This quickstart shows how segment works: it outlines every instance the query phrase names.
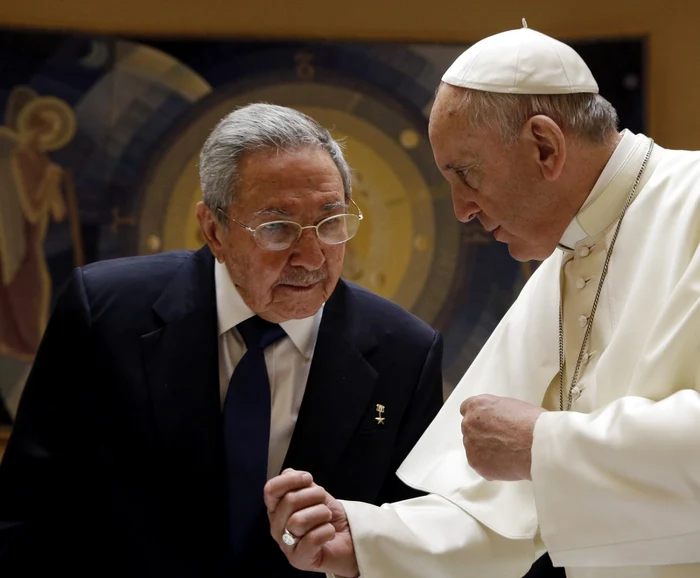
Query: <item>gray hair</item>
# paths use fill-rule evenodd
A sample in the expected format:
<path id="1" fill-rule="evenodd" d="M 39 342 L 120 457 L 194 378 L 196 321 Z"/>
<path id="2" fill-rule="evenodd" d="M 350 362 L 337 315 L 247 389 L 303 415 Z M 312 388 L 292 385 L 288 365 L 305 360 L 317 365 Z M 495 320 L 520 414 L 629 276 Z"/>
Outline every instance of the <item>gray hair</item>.
<path id="1" fill-rule="evenodd" d="M 518 139 L 524 123 L 530 118 L 536 115 L 545 115 L 557 123 L 562 130 L 569 131 L 579 140 L 593 144 L 606 144 L 612 135 L 617 132 L 618 118 L 616 110 L 608 101 L 598 94 L 585 93 L 546 95 L 531 95 L 496 93 L 465 89 L 461 106 L 466 106 L 470 120 L 477 128 L 497 132 L 505 144 L 512 144 Z"/>
<path id="2" fill-rule="evenodd" d="M 332 137 L 329 131 L 309 116 L 291 108 L 264 103 L 255 103 L 241 107 L 225 116 L 216 126 L 205 142 L 200 154 L 199 171 L 204 203 L 216 214 L 222 226 L 227 227 L 228 221 L 224 215 L 220 215 L 218 209 L 225 211 L 235 199 L 241 183 L 240 164 L 245 155 L 265 150 L 292 152 L 304 147 L 318 147 L 328 152 L 341 176 L 346 200 L 351 199 L 352 185 L 351 171 L 344 157 L 341 144 Z"/>

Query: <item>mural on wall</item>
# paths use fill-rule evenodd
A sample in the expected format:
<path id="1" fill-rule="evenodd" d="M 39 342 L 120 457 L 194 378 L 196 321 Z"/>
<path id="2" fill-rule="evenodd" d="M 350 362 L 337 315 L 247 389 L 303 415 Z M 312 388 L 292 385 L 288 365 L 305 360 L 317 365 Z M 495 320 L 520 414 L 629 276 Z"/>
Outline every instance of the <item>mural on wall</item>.
<path id="1" fill-rule="evenodd" d="M 195 162 L 200 148 L 216 121 L 237 106 L 258 100 L 295 107 L 313 116 L 345 142 L 348 159 L 354 170 L 354 196 L 366 217 L 356 238 L 348 246 L 344 276 L 402 305 L 443 332 L 445 339 L 445 387 L 448 392 L 457 382 L 533 270 L 512 260 L 504 246 L 496 243 L 475 224 L 461 225 L 454 217 L 448 186 L 435 166 L 427 137 L 427 119 L 441 74 L 466 45 L 194 41 L 161 41 L 4 32 L 0 36 L 0 110 L 6 111 L 0 134 L 0 258 L 2 273 L 0 292 L 0 419 L 10 423 L 45 321 L 51 298 L 76 265 L 102 259 L 202 246 L 193 208 L 200 195 Z M 619 110 L 622 127 L 644 131 L 644 41 L 624 39 L 574 44 L 599 80 L 602 92 Z"/>
<path id="2" fill-rule="evenodd" d="M 48 152 L 60 149 L 68 144 L 75 134 L 75 116 L 67 103 L 53 97 L 40 97 L 29 87 L 20 86 L 13 89 L 8 101 L 4 126 L 0 126 L 0 176 L 4 177 L 0 189 L 0 269 L 2 273 L 2 285 L 0 289 L 0 353 L 31 361 L 36 353 L 47 320 L 51 293 L 51 282 L 44 254 L 44 243 L 49 220 L 62 221 L 68 216 L 72 232 L 79 224 L 75 211 L 75 194 L 66 171 L 50 159 Z M 76 246 L 82 247 L 78 236 Z M 80 259 L 76 258 L 76 265 L 82 264 Z"/>
<path id="3" fill-rule="evenodd" d="M 15 358 L 29 367 L 37 351 L 48 318 L 52 289 L 44 249 L 45 238 L 50 220 L 61 221 L 68 219 L 73 237 L 76 267 L 82 264 L 77 201 L 69 173 L 51 159 L 48 153 L 64 148 L 75 135 L 76 121 L 73 112 L 66 102 L 57 98 L 40 96 L 29 86 L 18 86 L 13 88 L 7 100 L 4 122 L 0 129 L 0 356 Z M 15 406 L 24 381 L 23 374 L 19 380 L 4 384 L 4 415 L 7 420 L 6 405 Z"/>

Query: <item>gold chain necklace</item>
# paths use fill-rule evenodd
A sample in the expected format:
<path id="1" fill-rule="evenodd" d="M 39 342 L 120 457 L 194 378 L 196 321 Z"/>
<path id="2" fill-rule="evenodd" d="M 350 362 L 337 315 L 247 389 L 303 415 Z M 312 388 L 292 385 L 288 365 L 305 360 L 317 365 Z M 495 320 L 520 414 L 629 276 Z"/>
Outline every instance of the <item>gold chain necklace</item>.
<path id="1" fill-rule="evenodd" d="M 590 315 L 587 321 L 586 329 L 568 393 L 566 411 L 571 410 L 573 391 L 578 382 L 582 362 L 591 331 L 595 314 L 600 297 L 604 281 L 606 277 L 613 248 L 615 244 L 622 221 L 635 195 L 636 191 L 653 149 L 654 142 L 652 139 L 639 172 L 629 193 L 621 213 L 608 250 Z M 564 412 L 564 345 L 562 289 L 560 286 L 559 319 L 559 360 L 560 410 Z"/>

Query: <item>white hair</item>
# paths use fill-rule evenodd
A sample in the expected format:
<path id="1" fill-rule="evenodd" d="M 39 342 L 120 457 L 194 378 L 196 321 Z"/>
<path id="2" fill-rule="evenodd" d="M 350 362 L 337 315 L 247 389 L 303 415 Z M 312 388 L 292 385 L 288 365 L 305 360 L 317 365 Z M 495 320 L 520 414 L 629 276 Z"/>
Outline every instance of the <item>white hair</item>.
<path id="1" fill-rule="evenodd" d="M 328 152 L 341 176 L 346 200 L 350 200 L 352 185 L 351 171 L 344 157 L 341 145 L 331 136 L 330 132 L 310 117 L 296 110 L 286 107 L 264 103 L 254 103 L 242 107 L 230 113 L 220 121 L 206 140 L 200 153 L 199 170 L 203 201 L 216 215 L 223 227 L 229 225 L 224 215 L 220 215 L 218 209 L 225 211 L 235 199 L 241 183 L 240 163 L 245 155 L 265 150 L 292 152 L 304 147 L 318 147 Z"/>
<path id="2" fill-rule="evenodd" d="M 530 118 L 536 115 L 544 115 L 552 119 L 562 130 L 571 132 L 579 140 L 593 144 L 606 144 L 612 135 L 617 132 L 618 118 L 615 108 L 605 99 L 597 94 L 586 93 L 551 95 L 529 95 L 496 93 L 465 89 L 460 108 L 466 106 L 470 121 L 476 128 L 497 133 L 505 144 L 512 144 L 518 139 L 524 123 Z"/>

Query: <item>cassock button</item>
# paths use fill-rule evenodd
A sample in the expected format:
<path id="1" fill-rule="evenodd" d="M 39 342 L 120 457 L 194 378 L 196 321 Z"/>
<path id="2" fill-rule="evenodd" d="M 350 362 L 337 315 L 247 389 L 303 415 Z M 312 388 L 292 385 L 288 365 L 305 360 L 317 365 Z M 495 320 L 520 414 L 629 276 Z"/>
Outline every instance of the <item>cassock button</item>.
<path id="1" fill-rule="evenodd" d="M 583 289 L 586 285 L 586 280 L 582 278 L 578 278 L 575 283 L 576 288 L 579 289 Z"/>
<path id="2" fill-rule="evenodd" d="M 572 399 L 572 401 L 576 401 L 580 398 L 581 394 L 581 391 L 578 386 L 574 386 L 571 391 Z"/>
<path id="3" fill-rule="evenodd" d="M 579 248 L 578 253 L 580 257 L 586 257 L 590 254 L 590 250 L 588 247 L 584 246 L 583 246 Z"/>
<path id="4" fill-rule="evenodd" d="M 588 323 L 588 319 L 585 315 L 581 315 L 578 319 L 580 327 L 582 328 L 586 327 L 587 323 Z"/>

